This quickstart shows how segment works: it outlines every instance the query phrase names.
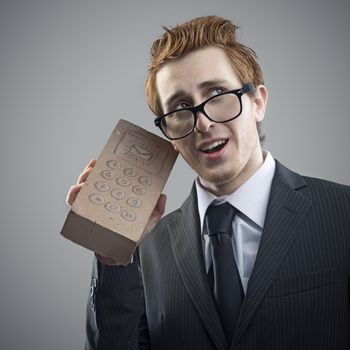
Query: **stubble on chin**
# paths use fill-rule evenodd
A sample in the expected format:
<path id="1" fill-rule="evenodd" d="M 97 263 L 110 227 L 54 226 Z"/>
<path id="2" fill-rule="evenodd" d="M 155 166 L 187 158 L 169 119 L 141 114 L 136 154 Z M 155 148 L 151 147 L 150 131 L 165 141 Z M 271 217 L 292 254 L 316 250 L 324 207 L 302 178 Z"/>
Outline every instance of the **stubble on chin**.
<path id="1" fill-rule="evenodd" d="M 198 176 L 200 181 L 201 185 L 209 190 L 216 188 L 222 188 L 226 187 L 230 183 L 234 183 L 236 178 L 238 178 L 244 167 L 244 163 L 238 158 L 233 158 L 230 162 L 226 162 L 212 167 L 207 167 L 202 164 L 196 159 L 184 153 L 181 153 L 182 157 Z"/>
<path id="2" fill-rule="evenodd" d="M 214 188 L 226 187 L 227 184 L 234 182 L 239 175 L 242 169 L 242 164 L 238 161 L 233 161 L 228 164 L 227 163 L 220 166 L 215 167 L 211 168 L 206 168 L 198 166 L 198 168 L 193 167 L 193 169 L 199 176 L 200 182 L 204 187 L 209 188 L 216 187 Z"/>

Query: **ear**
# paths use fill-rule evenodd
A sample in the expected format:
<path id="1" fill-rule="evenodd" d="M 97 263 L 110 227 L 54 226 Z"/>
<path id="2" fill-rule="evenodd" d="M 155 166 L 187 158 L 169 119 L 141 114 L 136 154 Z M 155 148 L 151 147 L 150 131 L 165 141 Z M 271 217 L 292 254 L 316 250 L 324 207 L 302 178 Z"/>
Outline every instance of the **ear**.
<path id="1" fill-rule="evenodd" d="M 268 97 L 268 92 L 265 86 L 263 85 L 258 85 L 254 94 L 253 100 L 254 106 L 253 105 L 254 110 L 255 122 L 260 122 L 264 119 L 265 113 Z"/>

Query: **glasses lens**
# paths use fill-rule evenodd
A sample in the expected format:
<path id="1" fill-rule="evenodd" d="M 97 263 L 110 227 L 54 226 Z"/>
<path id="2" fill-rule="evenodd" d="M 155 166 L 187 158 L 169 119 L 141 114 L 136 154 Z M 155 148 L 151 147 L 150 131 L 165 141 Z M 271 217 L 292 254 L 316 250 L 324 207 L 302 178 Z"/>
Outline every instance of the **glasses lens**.
<path id="1" fill-rule="evenodd" d="M 161 122 L 161 126 L 163 131 L 167 137 L 175 139 L 176 138 L 180 138 L 190 133 L 194 126 L 194 116 L 192 112 L 187 110 L 180 110 L 172 113 L 163 118 Z"/>
<path id="2" fill-rule="evenodd" d="M 235 94 L 230 93 L 222 95 L 219 95 L 213 98 L 206 103 L 204 109 L 206 113 L 213 121 L 222 122 L 232 119 L 239 115 L 241 112 L 241 104 L 239 98 Z"/>

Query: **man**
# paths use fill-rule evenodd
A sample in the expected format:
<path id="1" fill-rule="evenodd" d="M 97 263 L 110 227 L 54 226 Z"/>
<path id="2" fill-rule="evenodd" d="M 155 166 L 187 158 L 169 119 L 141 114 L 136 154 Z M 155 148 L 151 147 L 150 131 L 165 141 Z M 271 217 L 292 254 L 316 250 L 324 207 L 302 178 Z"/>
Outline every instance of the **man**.
<path id="1" fill-rule="evenodd" d="M 264 117 L 268 94 L 254 52 L 235 40 L 236 27 L 229 21 L 213 16 L 195 19 L 165 32 L 153 45 L 151 65 L 146 87 L 149 104 L 157 116 L 156 123 L 198 175 L 189 197 L 179 209 L 159 220 L 164 211 L 165 197 L 160 198 L 145 233 L 151 231 L 140 245 L 134 261 L 126 267 L 114 266 L 111 259 L 100 257 L 94 261 L 91 295 L 87 313 L 87 349 L 350 349 L 350 295 L 350 187 L 299 175 L 286 168 L 261 148 L 259 125 Z M 94 164 L 92 160 L 68 194 L 67 201 L 71 205 Z"/>

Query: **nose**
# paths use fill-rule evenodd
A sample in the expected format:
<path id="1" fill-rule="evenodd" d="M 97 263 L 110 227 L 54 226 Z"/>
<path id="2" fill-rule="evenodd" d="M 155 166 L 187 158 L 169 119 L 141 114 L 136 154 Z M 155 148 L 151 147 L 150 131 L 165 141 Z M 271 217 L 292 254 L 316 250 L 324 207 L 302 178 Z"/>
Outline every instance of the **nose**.
<path id="1" fill-rule="evenodd" d="M 205 114 L 202 113 L 204 112 L 197 112 L 196 130 L 200 133 L 206 133 L 208 132 L 210 128 L 214 126 L 214 122 L 213 122 L 207 118 Z"/>

